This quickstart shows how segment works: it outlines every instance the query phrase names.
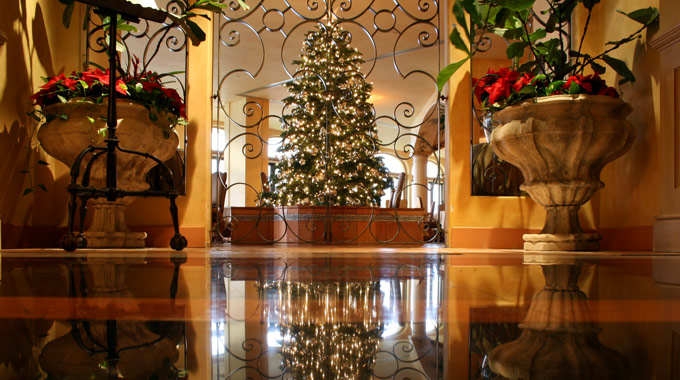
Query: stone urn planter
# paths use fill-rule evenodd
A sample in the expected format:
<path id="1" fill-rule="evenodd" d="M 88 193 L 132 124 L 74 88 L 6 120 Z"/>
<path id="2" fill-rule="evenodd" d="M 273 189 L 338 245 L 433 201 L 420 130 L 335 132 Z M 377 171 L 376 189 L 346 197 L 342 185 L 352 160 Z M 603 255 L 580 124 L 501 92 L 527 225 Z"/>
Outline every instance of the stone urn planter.
<path id="1" fill-rule="evenodd" d="M 104 146 L 104 136 L 97 132 L 106 126 L 107 104 L 98 105 L 87 103 L 68 102 L 44 107 L 43 112 L 47 114 L 66 114 L 69 119 L 65 120 L 58 117 L 42 126 L 38 133 L 38 139 L 46 152 L 70 167 L 80 153 L 89 145 Z M 162 161 L 169 159 L 175 153 L 179 139 L 167 120 L 161 116 L 153 123 L 149 118 L 149 110 L 134 102 L 118 99 L 117 104 L 118 125 L 116 134 L 123 149 L 145 152 L 154 155 Z M 112 202 L 101 198 L 88 201 L 88 208 L 94 210 L 92 222 L 85 233 L 88 248 L 139 248 L 144 247 L 145 232 L 131 232 L 126 225 L 124 211 L 137 197 L 125 197 Z M 136 191 L 145 190 L 150 187 L 145 181 L 146 174 L 157 163 L 141 156 L 118 152 L 117 157 L 117 173 L 118 187 L 125 190 Z M 90 185 L 101 188 L 106 187 L 106 156 L 100 156 L 91 169 Z M 81 168 L 81 175 L 88 161 L 86 157 Z M 95 119 L 94 124 L 89 118 Z"/>
<path id="2" fill-rule="evenodd" d="M 524 249 L 537 251 L 552 250 L 598 250 L 601 236 L 596 233 L 583 233 L 578 218 L 578 210 L 603 184 L 599 177 L 603 167 L 629 150 L 636 136 L 635 130 L 625 117 L 633 111 L 630 105 L 618 99 L 597 95 L 557 95 L 537 99 L 504 109 L 496 113 L 494 117 L 500 126 L 493 131 L 491 141 L 494 150 L 499 157 L 518 167 L 526 179 L 520 188 L 528 193 L 532 199 L 546 208 L 546 222 L 540 234 L 524 234 Z"/>

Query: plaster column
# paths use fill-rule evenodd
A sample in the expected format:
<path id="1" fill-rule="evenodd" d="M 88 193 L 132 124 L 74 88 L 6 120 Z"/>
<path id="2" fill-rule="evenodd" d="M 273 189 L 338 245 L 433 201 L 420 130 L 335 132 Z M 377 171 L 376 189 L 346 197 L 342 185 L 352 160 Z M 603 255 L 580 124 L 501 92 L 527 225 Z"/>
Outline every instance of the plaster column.
<path id="1" fill-rule="evenodd" d="M 678 115 L 680 111 L 680 32 L 680 18 L 676 17 L 678 7 L 674 1 L 667 0 L 660 3 L 660 30 L 649 44 L 653 48 L 659 52 L 661 67 L 659 78 L 660 88 L 660 137 L 659 141 L 660 159 L 659 211 L 654 223 L 653 236 L 653 251 L 680 252 L 680 235 L 678 231 L 680 224 L 680 121 Z"/>
<path id="2" fill-rule="evenodd" d="M 412 170 L 413 174 L 412 199 L 412 203 L 411 207 L 419 207 L 420 205 L 418 197 L 422 198 L 424 210 L 429 210 L 428 198 L 427 175 L 427 162 L 428 156 L 417 154 L 413 156 L 413 163 Z"/>

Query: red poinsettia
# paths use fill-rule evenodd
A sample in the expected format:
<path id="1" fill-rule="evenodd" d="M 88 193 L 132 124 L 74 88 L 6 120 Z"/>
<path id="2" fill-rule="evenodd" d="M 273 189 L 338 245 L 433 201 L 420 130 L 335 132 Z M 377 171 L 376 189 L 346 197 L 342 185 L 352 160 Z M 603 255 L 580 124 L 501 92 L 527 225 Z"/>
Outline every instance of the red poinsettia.
<path id="1" fill-rule="evenodd" d="M 618 98 L 618 92 L 612 87 L 608 87 L 603 79 L 601 79 L 598 73 L 586 76 L 578 75 L 570 76 L 562 87 L 563 90 L 568 90 L 567 94 L 582 90 L 584 92 L 576 92 L 579 93 L 583 93 L 597 95 L 603 95 Z M 580 88 L 576 88 L 572 91 L 572 84 L 577 84 Z"/>
<path id="2" fill-rule="evenodd" d="M 562 94 L 579 94 L 602 95 L 618 98 L 618 92 L 612 87 L 607 86 L 604 80 L 597 73 L 585 76 L 578 74 L 563 80 L 549 82 L 544 75 L 536 75 L 532 73 L 522 73 L 502 67 L 499 71 L 489 70 L 485 76 L 480 79 L 473 79 L 474 93 L 477 100 L 485 109 L 495 111 L 527 99 L 542 96 Z"/>
<path id="3" fill-rule="evenodd" d="M 134 60 L 134 69 L 132 74 L 117 78 L 115 90 L 118 98 L 134 100 L 149 109 L 153 109 L 159 113 L 168 113 L 182 119 L 186 118 L 186 106 L 176 90 L 165 87 L 161 80 L 163 76 L 154 72 L 138 72 L 138 60 Z M 100 103 L 108 96 L 110 79 L 108 70 L 104 71 L 97 68 L 92 68 L 81 72 L 75 71 L 69 75 L 61 74 L 57 76 L 45 79 L 45 83 L 31 98 L 36 106 L 44 106 L 67 101 L 74 98 L 90 98 L 96 103 Z M 173 119 L 172 122 L 184 122 L 184 120 Z"/>

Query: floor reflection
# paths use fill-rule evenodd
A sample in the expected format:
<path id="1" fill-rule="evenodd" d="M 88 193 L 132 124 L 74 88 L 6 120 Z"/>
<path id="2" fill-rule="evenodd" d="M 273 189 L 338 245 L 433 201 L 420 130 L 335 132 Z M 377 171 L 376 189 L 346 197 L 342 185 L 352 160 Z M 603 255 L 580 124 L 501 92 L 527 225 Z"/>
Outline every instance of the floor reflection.
<path id="1" fill-rule="evenodd" d="M 521 252 L 492 251 L 471 253 L 442 250 L 336 248 L 332 249 L 292 248 L 284 252 L 267 248 L 196 250 L 179 255 L 163 250 L 121 251 L 87 251 L 66 255 L 60 251 L 0 251 L 0 380 L 153 379 L 247 380 L 278 379 L 495 379 L 680 379 L 680 256 L 625 253 L 525 255 Z"/>
<path id="2" fill-rule="evenodd" d="M 440 257 L 417 260 L 374 260 L 362 263 L 354 259 L 260 260 L 256 263 L 227 260 L 215 264 L 215 294 L 223 293 L 225 308 L 222 318 L 214 323 L 212 352 L 214 364 L 213 379 L 267 378 L 272 379 L 390 379 L 394 378 L 435 379 L 443 377 L 442 352 L 443 332 L 440 313 L 442 280 Z"/>

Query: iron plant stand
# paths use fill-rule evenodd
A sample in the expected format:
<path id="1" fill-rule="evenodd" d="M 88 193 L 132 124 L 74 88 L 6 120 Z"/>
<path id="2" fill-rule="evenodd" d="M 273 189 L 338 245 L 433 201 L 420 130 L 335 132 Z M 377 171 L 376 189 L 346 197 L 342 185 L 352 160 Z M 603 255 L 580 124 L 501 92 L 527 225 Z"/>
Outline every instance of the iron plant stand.
<path id="1" fill-rule="evenodd" d="M 87 211 L 87 201 L 92 198 L 104 198 L 108 201 L 114 201 L 120 198 L 131 196 L 150 197 L 164 197 L 170 199 L 170 211 L 172 218 L 174 230 L 174 235 L 170 242 L 171 248 L 178 251 L 183 250 L 187 245 L 187 240 L 179 231 L 177 200 L 179 193 L 175 190 L 173 174 L 165 163 L 151 154 L 121 148 L 116 134 L 117 124 L 116 97 L 115 85 L 116 81 L 117 54 L 115 42 L 110 42 L 108 46 L 109 64 L 109 89 L 107 121 L 107 138 L 105 147 L 89 146 L 81 152 L 71 167 L 71 182 L 67 188 L 70 195 L 68 225 L 69 231 L 62 237 L 61 244 L 63 249 L 70 252 L 87 246 L 87 241 L 84 235 L 84 222 Z M 139 155 L 156 162 L 161 169 L 171 190 L 163 191 L 150 190 L 140 191 L 127 191 L 117 187 L 117 151 L 128 154 Z M 112 41 L 117 34 L 117 18 L 119 14 L 126 20 L 139 21 L 139 17 L 161 22 L 167 17 L 167 12 L 145 8 L 129 3 L 124 0 L 107 1 L 103 0 L 77 0 L 99 7 L 99 12 L 109 17 L 109 35 Z M 106 156 L 106 188 L 96 188 L 89 185 L 90 179 L 90 172 L 94 162 L 102 156 Z M 80 220 L 78 233 L 74 233 L 75 215 L 78 208 L 76 199 L 80 197 Z M 78 185 L 78 179 L 80 175 L 81 163 L 90 152 L 92 154 L 88 161 L 82 176 L 82 181 Z"/>

